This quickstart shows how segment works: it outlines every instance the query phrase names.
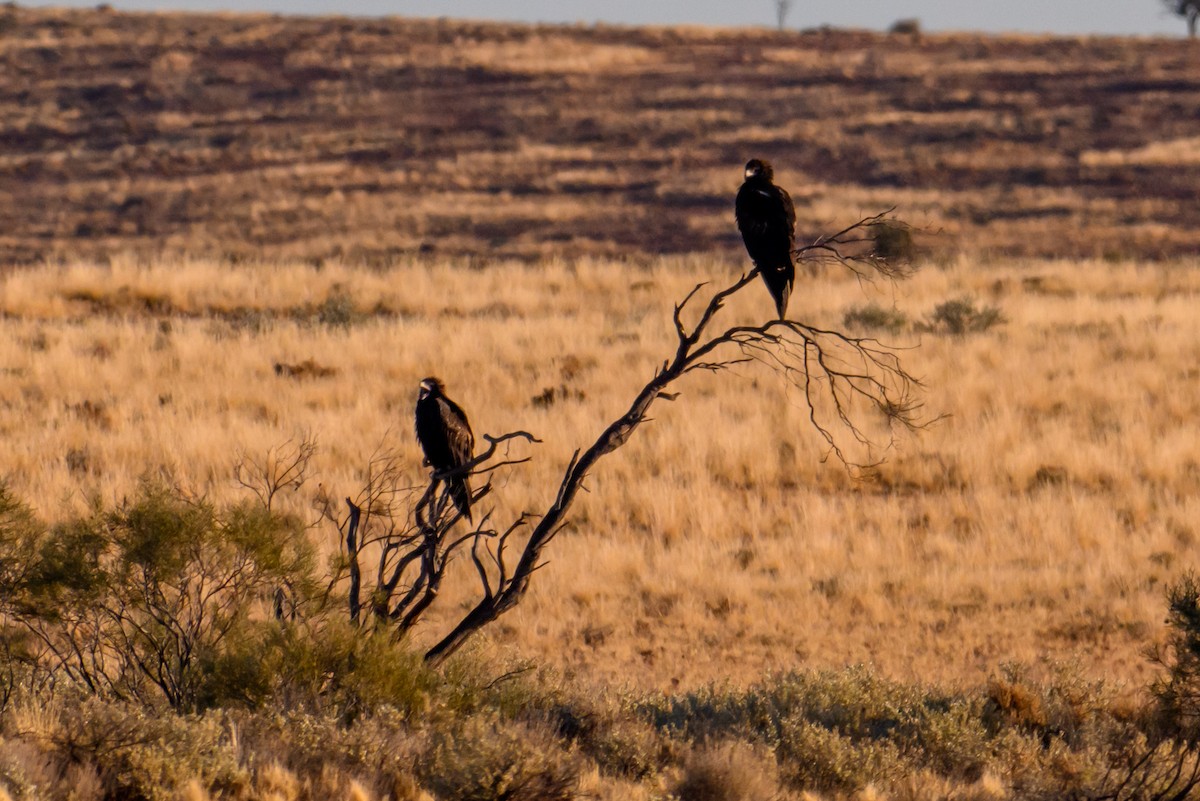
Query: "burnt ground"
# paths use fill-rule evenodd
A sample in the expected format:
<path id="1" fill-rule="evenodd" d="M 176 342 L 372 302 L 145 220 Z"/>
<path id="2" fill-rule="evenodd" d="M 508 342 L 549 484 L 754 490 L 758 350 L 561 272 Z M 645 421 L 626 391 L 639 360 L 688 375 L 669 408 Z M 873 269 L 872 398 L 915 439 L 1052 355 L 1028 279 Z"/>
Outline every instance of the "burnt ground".
<path id="1" fill-rule="evenodd" d="M 525 26 L 426 20 L 126 13 L 9 8 L 0 12 L 0 242 L 7 264 L 121 253 L 384 262 L 418 252 L 477 259 L 601 255 L 633 258 L 686 252 L 737 252 L 731 205 L 746 159 L 768 157 L 797 200 L 803 237 L 889 205 L 928 232 L 921 243 L 931 250 L 1038 256 L 1168 257 L 1200 252 L 1200 48 L 1188 40 L 927 35 L 919 37 L 853 32 Z"/>

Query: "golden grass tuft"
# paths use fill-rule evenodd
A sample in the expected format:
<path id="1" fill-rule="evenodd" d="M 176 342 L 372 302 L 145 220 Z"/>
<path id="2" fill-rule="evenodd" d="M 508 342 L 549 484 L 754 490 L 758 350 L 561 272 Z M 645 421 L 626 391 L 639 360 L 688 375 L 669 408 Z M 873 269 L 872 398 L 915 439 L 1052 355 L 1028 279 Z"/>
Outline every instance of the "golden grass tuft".
<path id="1" fill-rule="evenodd" d="M 302 784 L 293 772 L 277 762 L 271 762 L 264 765 L 257 770 L 255 777 L 255 786 L 264 801 L 294 801 L 301 797 Z"/>
<path id="2" fill-rule="evenodd" d="M 692 753 L 683 766 L 682 775 L 673 792 L 683 801 L 758 801 L 781 797 L 778 770 L 773 754 L 763 749 L 755 749 L 744 743 L 730 743 L 708 745 Z"/>
<path id="3" fill-rule="evenodd" d="M 211 801 L 212 797 L 198 780 L 191 780 L 182 789 L 180 795 L 181 801 Z M 267 795 L 263 797 L 263 801 L 282 801 L 286 797 Z"/>

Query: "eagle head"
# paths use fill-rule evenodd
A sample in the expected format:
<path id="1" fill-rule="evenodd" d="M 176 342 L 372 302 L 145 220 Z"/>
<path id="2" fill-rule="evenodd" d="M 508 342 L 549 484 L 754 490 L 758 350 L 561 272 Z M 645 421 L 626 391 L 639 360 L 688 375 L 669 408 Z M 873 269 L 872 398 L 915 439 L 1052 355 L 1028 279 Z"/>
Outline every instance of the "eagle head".
<path id="1" fill-rule="evenodd" d="M 744 176 L 747 180 L 754 178 L 761 177 L 771 181 L 773 178 L 773 170 L 771 166 L 768 162 L 758 159 L 752 159 L 745 165 Z"/>
<path id="2" fill-rule="evenodd" d="M 439 378 L 433 377 L 427 377 L 420 382 L 419 391 L 419 399 L 424 399 L 430 396 L 435 396 L 443 394 L 444 390 L 444 386 Z"/>

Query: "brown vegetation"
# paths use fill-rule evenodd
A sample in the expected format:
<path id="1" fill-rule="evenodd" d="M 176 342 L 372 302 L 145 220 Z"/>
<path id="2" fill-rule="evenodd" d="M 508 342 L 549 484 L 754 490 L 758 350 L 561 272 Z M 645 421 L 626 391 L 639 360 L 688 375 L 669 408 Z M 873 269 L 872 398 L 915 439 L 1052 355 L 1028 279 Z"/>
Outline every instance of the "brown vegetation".
<path id="1" fill-rule="evenodd" d="M 1184 797 L 1200 780 L 1200 582 L 1177 575 L 1194 561 L 1200 483 L 1198 265 L 1197 246 L 1196 50 L 1179 41 L 510 26 L 431 21 L 129 14 L 8 7 L 0 11 L 0 245 L 10 255 L 0 273 L 0 604 L 0 798 L 473 799 L 1142 799 Z M 759 363 L 681 379 L 629 443 L 593 469 L 524 600 L 434 673 L 418 657 L 475 604 L 479 581 L 468 557 L 438 564 L 438 602 L 401 643 L 352 625 L 347 611 L 381 599 L 369 577 L 350 594 L 342 508 L 386 453 L 390 491 L 419 490 L 428 476 L 410 429 L 418 380 L 435 372 L 452 384 L 479 434 L 534 433 L 478 508 L 507 521 L 550 506 L 572 454 L 624 410 L 686 337 L 674 307 L 700 280 L 727 287 L 748 266 L 731 219 L 731 197 L 749 155 L 773 158 L 800 205 L 802 240 L 893 203 L 925 231 L 878 227 L 875 248 L 928 255 L 928 267 L 902 288 L 817 264 L 799 278 L 789 313 L 804 324 L 907 345 L 902 364 L 924 381 L 928 430 L 896 439 L 886 461 L 859 475 L 840 468 L 811 420 L 802 382 L 788 386 Z M 729 299 L 730 325 L 761 326 L 770 305 L 763 291 Z M 887 408 L 862 433 L 887 443 Z"/>
<path id="2" fill-rule="evenodd" d="M 928 245 L 939 252 L 1156 257 L 1195 252 L 1200 245 L 1195 189 L 1200 177 L 1193 109 L 1200 105 L 1200 53 L 1185 40 L 924 35 L 917 37 L 830 30 L 795 33 L 749 30 L 526 26 L 427 20 L 145 14 L 12 8 L 4 9 L 0 53 L 0 245 L 13 261 L 126 253 L 386 264 L 408 254 L 432 252 L 472 260 L 590 255 L 634 257 L 685 252 L 737 252 L 728 204 L 749 156 L 769 157 L 797 199 L 801 240 L 869 210 L 899 204 L 909 219 L 939 233 Z"/>

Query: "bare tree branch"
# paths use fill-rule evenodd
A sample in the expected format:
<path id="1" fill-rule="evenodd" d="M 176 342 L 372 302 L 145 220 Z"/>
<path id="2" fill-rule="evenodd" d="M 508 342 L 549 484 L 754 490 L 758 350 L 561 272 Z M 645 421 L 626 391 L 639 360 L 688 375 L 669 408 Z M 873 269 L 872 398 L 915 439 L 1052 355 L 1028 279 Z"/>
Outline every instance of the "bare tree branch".
<path id="1" fill-rule="evenodd" d="M 525 456 L 509 456 L 513 444 L 535 444 L 541 441 L 525 430 L 495 436 L 484 433 L 480 439 L 488 445 L 468 462 L 452 470 L 432 472 L 422 489 L 407 482 L 399 455 L 380 446 L 370 457 L 364 472 L 364 484 L 357 497 L 344 499 L 350 513 L 342 520 L 335 516 L 323 487 L 317 498 L 324 519 L 335 523 L 346 562 L 332 579 L 326 598 L 340 584 L 347 581 L 346 598 L 350 621 L 362 624 L 361 610 L 368 609 L 372 621 L 393 626 L 399 636 L 413 628 L 437 598 L 444 577 L 456 554 L 468 548 L 480 572 L 484 595 L 492 592 L 482 551 L 488 539 L 502 539 L 524 520 L 524 516 L 502 536 L 489 528 L 493 512 L 485 513 L 474 527 L 464 530 L 461 525 L 465 518 L 446 492 L 449 481 L 465 474 L 489 476 L 530 460 Z M 473 506 L 489 496 L 494 488 L 490 479 L 472 493 Z M 375 561 L 373 583 L 362 569 L 364 561 Z"/>
<path id="2" fill-rule="evenodd" d="M 349 610 L 351 622 L 358 624 L 361 606 L 361 570 L 359 560 L 360 547 L 357 537 L 362 510 L 347 497 L 345 501 L 349 509 L 346 537 L 346 545 L 349 562 L 350 585 L 349 594 Z"/>
<path id="3" fill-rule="evenodd" d="M 437 665 L 455 651 L 476 631 L 518 603 L 528 589 L 531 575 L 543 565 L 543 550 L 564 525 L 568 513 L 588 474 L 601 458 L 624 445 L 641 424 L 648 421 L 651 405 L 660 397 L 675 399 L 666 389 L 682 377 L 696 371 L 718 372 L 750 361 L 762 362 L 803 394 L 811 422 L 837 459 L 851 469 L 874 463 L 855 463 L 841 444 L 844 437 L 870 450 L 874 443 L 860 421 L 864 407 L 878 413 L 887 427 L 920 428 L 919 381 L 903 368 L 896 350 L 873 339 L 852 337 L 794 320 L 774 320 L 760 326 L 732 326 L 714 334 L 710 329 L 727 300 L 757 278 L 757 268 L 712 294 L 690 331 L 684 315 L 706 284 L 698 284 L 673 308 L 672 319 L 677 341 L 674 357 L 663 362 L 620 418 L 612 422 L 586 450 L 575 452 L 567 466 L 554 501 L 534 526 L 515 565 L 510 570 L 502 551 L 513 529 L 499 537 L 496 556 L 497 578 L 495 582 L 478 554 L 483 532 L 472 545 L 472 556 L 483 587 L 482 596 L 453 629 L 425 653 L 427 662 Z M 910 274 L 911 242 L 894 240 L 893 231 L 908 229 L 890 217 L 890 211 L 864 218 L 838 232 L 799 249 L 796 256 L 836 261 L 864 277 L 879 275 L 894 279 Z"/>
<path id="4" fill-rule="evenodd" d="M 1198 22 L 1200 22 L 1200 0 L 1163 0 L 1164 6 L 1172 13 L 1184 18 L 1187 23 L 1189 37 L 1194 38 L 1197 34 Z"/>
<path id="5" fill-rule="evenodd" d="M 775 0 L 775 4 L 777 25 L 777 29 L 781 31 L 785 28 L 786 19 L 793 3 L 793 0 Z"/>

